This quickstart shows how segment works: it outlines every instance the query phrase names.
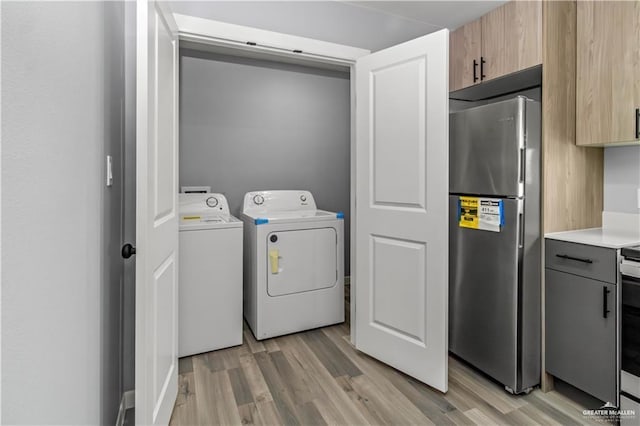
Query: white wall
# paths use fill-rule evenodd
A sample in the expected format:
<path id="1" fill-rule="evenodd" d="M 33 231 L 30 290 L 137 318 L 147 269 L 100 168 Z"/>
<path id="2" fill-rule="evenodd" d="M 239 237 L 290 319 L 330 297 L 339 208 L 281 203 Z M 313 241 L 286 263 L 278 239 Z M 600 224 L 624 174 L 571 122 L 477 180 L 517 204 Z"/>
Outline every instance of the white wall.
<path id="1" fill-rule="evenodd" d="M 119 318 L 120 278 L 118 252 L 120 241 L 120 181 L 117 169 L 115 186 L 110 189 L 104 188 L 104 154 L 114 154 L 117 168 L 120 163 L 121 96 L 123 92 L 119 41 L 122 37 L 122 3 L 78 2 L 2 2 L 2 330 L 2 424 L 114 424 L 119 395 Z"/>
<path id="2" fill-rule="evenodd" d="M 640 146 L 627 146 L 623 147 L 608 147 L 604 149 L 604 210 L 612 212 L 629 213 L 640 214 L 640 210 L 638 207 L 638 192 L 640 189 Z"/>

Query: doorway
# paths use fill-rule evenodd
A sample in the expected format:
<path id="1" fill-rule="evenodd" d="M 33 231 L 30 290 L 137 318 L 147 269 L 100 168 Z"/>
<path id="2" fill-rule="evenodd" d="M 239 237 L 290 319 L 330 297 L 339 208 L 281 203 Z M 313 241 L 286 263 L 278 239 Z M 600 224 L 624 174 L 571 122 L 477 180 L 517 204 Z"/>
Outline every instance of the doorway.
<path id="1" fill-rule="evenodd" d="M 446 227 L 446 182 L 442 184 L 442 176 L 447 176 L 448 95 L 447 91 L 448 31 L 444 30 L 371 54 L 361 49 L 180 15 L 170 16 L 157 2 L 152 9 L 141 1 L 138 23 L 139 38 L 138 97 L 138 189 L 138 204 L 149 208 L 138 214 L 138 244 L 156 249 L 155 239 L 163 238 L 164 262 L 141 249 L 138 256 L 136 316 L 138 335 L 150 336 L 154 341 L 136 338 L 136 406 L 145 410 L 138 417 L 164 419 L 177 377 L 176 357 L 165 357 L 169 363 L 160 376 L 145 361 L 149 356 L 158 358 L 174 350 L 176 309 L 158 310 L 158 291 L 175 287 L 177 241 L 170 238 L 175 233 L 164 225 L 175 226 L 177 203 L 169 204 L 179 189 L 175 163 L 178 159 L 177 125 L 178 63 L 178 44 L 199 42 L 213 49 L 240 51 L 252 58 L 267 55 L 282 62 L 298 64 L 321 63 L 331 69 L 337 67 L 349 69 L 350 209 L 353 214 L 358 198 L 358 278 L 362 284 L 356 287 L 359 308 L 350 335 L 357 348 L 446 392 L 446 304 L 447 292 L 446 267 L 446 238 L 440 238 Z M 148 378 L 164 387 L 154 389 L 153 401 L 145 396 Z M 174 305 L 177 290 L 161 294 L 164 305 Z M 165 342 L 166 353 L 156 349 L 155 341 Z M 389 348 L 404 344 L 403 350 L 389 355 Z M 147 30 L 162 23 L 163 34 Z M 407 313 L 402 300 L 410 302 L 414 311 Z M 385 340 L 373 338 L 372 331 L 384 333 Z M 156 173 L 159 169 L 174 173 L 171 177 Z M 356 250 L 350 250 L 353 268 Z M 162 216 L 150 215 L 160 207 Z M 359 107 L 356 111 L 355 93 L 359 97 Z M 166 161 L 169 167 L 161 167 L 160 160 Z M 397 293 L 398 281 L 404 290 Z M 147 173 L 148 164 L 156 168 Z M 144 315 L 150 307 L 152 316 Z M 146 13 L 154 18 L 148 22 Z M 159 312 L 163 312 L 161 325 Z"/>

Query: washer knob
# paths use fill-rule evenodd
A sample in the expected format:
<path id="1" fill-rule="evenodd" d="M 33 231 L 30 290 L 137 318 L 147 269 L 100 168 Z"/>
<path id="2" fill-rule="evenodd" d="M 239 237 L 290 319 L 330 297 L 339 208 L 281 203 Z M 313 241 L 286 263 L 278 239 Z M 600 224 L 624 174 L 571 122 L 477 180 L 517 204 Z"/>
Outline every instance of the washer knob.
<path id="1" fill-rule="evenodd" d="M 253 200 L 256 205 L 260 205 L 264 203 L 264 199 L 262 195 L 255 195 L 253 198 Z"/>
<path id="2" fill-rule="evenodd" d="M 301 196 L 300 194 L 300 200 L 303 202 L 305 202 L 307 199 L 306 195 L 302 194 Z"/>
<path id="3" fill-rule="evenodd" d="M 219 202 L 217 198 L 213 197 L 210 197 L 206 199 L 206 203 L 208 207 L 213 208 L 215 208 L 218 204 Z"/>

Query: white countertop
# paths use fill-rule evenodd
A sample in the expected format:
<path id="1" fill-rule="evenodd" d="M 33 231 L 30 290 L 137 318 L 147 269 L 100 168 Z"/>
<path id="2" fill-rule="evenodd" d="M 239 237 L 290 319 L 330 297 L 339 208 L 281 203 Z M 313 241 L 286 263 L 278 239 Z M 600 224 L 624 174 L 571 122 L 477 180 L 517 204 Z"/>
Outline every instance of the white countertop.
<path id="1" fill-rule="evenodd" d="M 545 238 L 570 242 L 616 249 L 629 246 L 640 245 L 640 234 L 634 230 L 630 232 L 623 232 L 619 230 L 609 230 L 601 228 L 592 228 L 588 229 L 549 233 L 545 234 Z"/>

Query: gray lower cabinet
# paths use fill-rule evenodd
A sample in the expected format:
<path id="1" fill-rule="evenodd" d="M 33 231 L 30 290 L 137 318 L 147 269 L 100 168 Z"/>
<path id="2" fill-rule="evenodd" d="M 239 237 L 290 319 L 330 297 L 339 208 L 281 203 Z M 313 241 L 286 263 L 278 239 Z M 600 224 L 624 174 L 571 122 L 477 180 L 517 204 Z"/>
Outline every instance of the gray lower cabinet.
<path id="1" fill-rule="evenodd" d="M 587 246 L 554 241 L 551 248 L 547 243 L 547 257 L 545 273 L 545 325 L 546 340 L 545 351 L 547 372 L 598 398 L 603 401 L 617 403 L 617 339 L 616 318 L 617 314 L 616 287 L 614 283 L 593 279 L 592 276 L 603 276 L 592 271 L 593 265 L 605 259 L 611 263 L 610 268 L 616 268 L 616 250 L 599 253 L 595 250 L 587 255 L 579 250 Z M 565 267 L 552 268 L 556 259 L 570 262 L 574 273 L 567 272 Z"/>

